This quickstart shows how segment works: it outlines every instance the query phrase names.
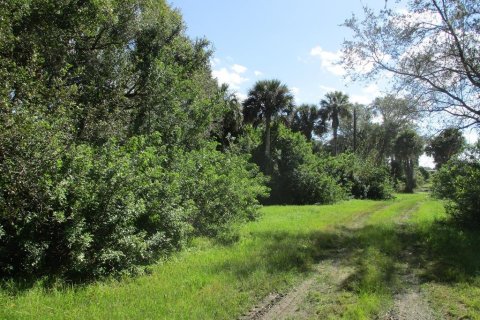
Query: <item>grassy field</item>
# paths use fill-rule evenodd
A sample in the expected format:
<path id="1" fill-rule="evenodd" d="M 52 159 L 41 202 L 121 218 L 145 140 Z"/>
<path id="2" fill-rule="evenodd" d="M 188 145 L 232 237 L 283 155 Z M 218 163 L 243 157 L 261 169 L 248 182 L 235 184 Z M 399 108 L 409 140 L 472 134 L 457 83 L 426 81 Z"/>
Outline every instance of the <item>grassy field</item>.
<path id="1" fill-rule="evenodd" d="M 418 285 L 438 318 L 464 318 L 480 319 L 480 256 L 478 252 L 480 237 L 473 233 L 462 232 L 442 222 L 444 212 L 441 203 L 430 199 L 426 193 L 411 195 L 398 195 L 397 199 L 386 201 L 361 201 L 355 200 L 327 206 L 270 206 L 262 209 L 262 219 L 242 226 L 240 241 L 232 245 L 224 246 L 205 239 L 196 239 L 188 249 L 165 262 L 152 267 L 151 274 L 127 279 L 105 281 L 78 287 L 59 286 L 47 290 L 40 284 L 20 290 L 16 284 L 4 284 L 0 296 L 0 319 L 235 319 L 272 292 L 287 292 L 308 277 L 314 277 L 315 281 L 301 305 L 301 318 L 326 318 L 367 319 L 387 313 L 395 303 L 396 297 L 410 285 L 405 277 L 411 273 L 418 279 Z M 332 270 L 345 274 L 330 276 L 325 270 L 329 264 L 336 266 Z M 325 284 L 330 282 L 329 290 L 325 292 Z"/>

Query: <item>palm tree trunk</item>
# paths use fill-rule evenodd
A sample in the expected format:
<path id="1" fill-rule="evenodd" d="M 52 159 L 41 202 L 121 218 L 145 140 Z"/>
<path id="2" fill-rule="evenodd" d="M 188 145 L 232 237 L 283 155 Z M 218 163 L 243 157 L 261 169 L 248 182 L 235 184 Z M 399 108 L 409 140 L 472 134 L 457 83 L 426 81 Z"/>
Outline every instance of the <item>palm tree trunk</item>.
<path id="1" fill-rule="evenodd" d="M 335 127 L 333 128 L 333 132 L 334 148 L 334 154 L 336 157 L 338 153 L 337 142 L 337 129 L 339 128 Z"/>
<path id="2" fill-rule="evenodd" d="M 415 175 L 414 164 L 413 160 L 409 159 L 406 159 L 405 162 L 406 185 L 405 192 L 409 193 L 413 193 L 415 186 Z"/>
<path id="3" fill-rule="evenodd" d="M 271 117 L 267 116 L 265 120 L 266 120 L 265 137 L 264 143 L 265 147 L 265 154 L 264 152 L 265 158 L 265 173 L 268 175 L 272 173 L 271 166 L 271 130 L 270 126 L 271 122 Z"/>

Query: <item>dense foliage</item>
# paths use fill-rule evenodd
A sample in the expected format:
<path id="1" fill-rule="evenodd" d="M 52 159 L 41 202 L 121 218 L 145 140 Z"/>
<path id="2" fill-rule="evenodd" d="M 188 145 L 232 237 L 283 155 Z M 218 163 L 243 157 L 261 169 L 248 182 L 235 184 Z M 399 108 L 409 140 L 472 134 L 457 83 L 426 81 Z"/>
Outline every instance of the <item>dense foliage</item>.
<path id="1" fill-rule="evenodd" d="M 196 235 L 216 236 L 233 224 L 254 219 L 257 215 L 258 199 L 268 195 L 264 177 L 258 170 L 257 166 L 248 162 L 248 155 L 236 155 L 231 152 L 222 153 L 215 150 L 215 146 L 212 144 L 198 150 L 188 152 L 180 151 L 175 154 L 171 169 L 180 183 L 177 193 L 181 195 L 183 203 L 192 203 L 194 210 L 188 220 Z"/>
<path id="2" fill-rule="evenodd" d="M 430 141 L 425 150 L 427 154 L 433 157 L 437 168 L 441 168 L 442 165 L 446 163 L 449 159 L 458 154 L 464 149 L 466 143 L 461 131 L 456 128 L 448 128 L 444 130 Z"/>
<path id="3" fill-rule="evenodd" d="M 275 128 L 272 153 L 273 171 L 271 181 L 271 194 L 269 203 L 298 204 L 332 203 L 344 198 L 346 194 L 338 184 L 334 176 L 328 173 L 324 159 L 320 158 L 313 154 L 311 144 L 308 143 L 302 134 L 293 132 L 281 125 Z"/>
<path id="4" fill-rule="evenodd" d="M 322 204 L 350 198 L 387 199 L 392 197 L 392 182 L 405 181 L 406 191 L 413 192 L 422 142 L 414 128 L 416 106 L 408 99 L 391 96 L 376 99 L 370 107 L 351 103 L 344 92 L 329 92 L 318 106 L 312 104 L 295 107 L 293 94 L 280 80 L 261 80 L 254 85 L 243 103 L 224 85 L 219 86 L 211 74 L 209 42 L 204 39 L 193 40 L 187 37 L 181 15 L 162 0 L 93 1 L 7 0 L 0 7 L 0 215 L 0 276 L 34 277 L 50 275 L 79 280 L 135 271 L 144 265 L 181 248 L 194 236 L 225 238 L 235 225 L 255 218 L 258 204 Z M 478 177 L 478 162 L 451 162 L 437 176 L 436 193 L 451 200 L 450 213 L 473 222 L 478 203 L 475 182 Z M 381 122 L 371 120 L 377 115 L 381 116 Z M 447 194 L 448 187 L 458 191 Z"/>
<path id="5" fill-rule="evenodd" d="M 228 136 L 228 118 L 232 105 L 210 74 L 208 42 L 202 39 L 193 41 L 186 36 L 181 16 L 162 0 L 88 1 L 11 0 L 2 2 L 0 30 L 0 125 L 0 276 L 17 276 L 58 275 L 76 279 L 133 271 L 141 265 L 180 247 L 193 235 L 215 236 L 231 224 L 253 218 L 259 197 L 266 193 L 262 176 L 245 156 L 219 152 L 211 141 Z"/>
<path id="6" fill-rule="evenodd" d="M 347 194 L 354 198 L 361 199 L 388 199 L 393 197 L 393 186 L 387 164 L 379 165 L 369 158 L 362 158 L 352 154 L 344 153 L 337 157 L 330 157 L 328 161 L 328 171 L 337 181 L 343 188 Z"/>
<path id="7" fill-rule="evenodd" d="M 362 199 L 387 199 L 392 197 L 393 189 L 389 171 L 386 164 L 378 164 L 372 159 L 361 157 L 352 153 L 345 153 L 335 156 L 329 155 L 326 151 L 314 152 L 313 146 L 302 133 L 292 131 L 281 124 L 277 124 L 272 129 L 272 166 L 273 170 L 270 181 L 271 193 L 269 198 L 264 202 L 278 204 L 318 204 L 331 203 L 351 197 Z M 262 133 L 260 129 L 256 130 L 250 127 L 236 146 L 243 152 L 249 152 L 253 154 L 253 159 L 260 164 L 264 161 L 263 156 Z"/>
<path id="8" fill-rule="evenodd" d="M 434 177 L 433 190 L 434 195 L 447 201 L 446 207 L 447 211 L 456 221 L 469 228 L 480 228 L 480 160 L 474 158 L 469 160 L 452 159 L 441 167 Z"/>

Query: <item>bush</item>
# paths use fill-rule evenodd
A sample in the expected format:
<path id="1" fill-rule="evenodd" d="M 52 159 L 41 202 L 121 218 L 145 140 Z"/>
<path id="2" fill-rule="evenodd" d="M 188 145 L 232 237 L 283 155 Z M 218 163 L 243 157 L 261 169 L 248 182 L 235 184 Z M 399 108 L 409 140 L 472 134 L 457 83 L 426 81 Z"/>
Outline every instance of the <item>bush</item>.
<path id="1" fill-rule="evenodd" d="M 333 157 L 320 152 L 313 153 L 313 146 L 302 134 L 293 132 L 284 126 L 278 124 L 273 127 L 271 132 L 272 142 L 272 162 L 273 172 L 270 180 L 271 194 L 265 203 L 272 204 L 318 204 L 333 203 L 349 196 L 361 199 L 388 199 L 392 197 L 393 189 L 388 169 L 385 165 L 377 165 L 373 160 L 360 158 L 352 154 L 343 154 Z M 259 131 L 248 127 L 245 134 L 233 147 L 238 153 L 245 152 L 251 153 L 255 162 L 261 165 L 264 161 L 262 140 Z"/>
<path id="2" fill-rule="evenodd" d="M 17 174 L 20 168 L 7 160 L 3 163 L 12 165 L 2 171 L 0 179 L 3 193 L 0 199 L 0 275 L 21 276 L 57 275 L 76 280 L 124 272 L 135 272 L 138 267 L 181 247 L 194 234 L 215 235 L 218 230 L 227 228 L 231 224 L 253 218 L 257 203 L 257 196 L 265 194 L 265 188 L 254 166 L 247 163 L 246 159 L 216 151 L 213 145 L 200 150 L 188 152 L 178 150 L 172 153 L 162 146 L 158 134 L 147 137 L 134 137 L 122 146 L 113 140 L 98 148 L 83 144 L 73 145 L 53 162 L 44 162 L 43 166 L 25 169 L 30 170 L 23 177 Z M 44 154 L 37 150 L 37 155 Z M 36 163 L 33 158 L 29 163 Z"/>
<path id="3" fill-rule="evenodd" d="M 244 157 L 218 153 L 209 141 L 216 137 L 225 137 L 239 129 L 227 124 L 225 92 L 211 76 L 209 61 L 211 50 L 207 40 L 191 41 L 185 33 L 181 15 L 164 1 L 52 1 L 34 0 L 30 1 L 3 1 L 0 10 L 0 128 L 0 276 L 34 277 L 48 275 L 79 279 L 136 271 L 137 267 L 179 248 L 194 234 L 216 235 L 230 225 L 254 216 L 258 196 L 265 194 L 263 178 Z"/>
<path id="4" fill-rule="evenodd" d="M 195 209 L 189 218 L 189 222 L 197 235 L 215 236 L 220 233 L 224 234 L 226 228 L 238 223 L 254 219 L 256 215 L 259 204 L 258 198 L 268 196 L 268 190 L 265 186 L 265 179 L 259 172 L 257 166 L 249 162 L 246 156 L 239 156 L 229 152 L 222 153 L 215 150 L 216 146 L 212 144 L 200 150 L 187 152 L 179 150 L 175 153 L 172 168 L 173 172 L 179 176 L 179 184 L 183 201 L 193 203 Z"/>
<path id="5" fill-rule="evenodd" d="M 351 191 L 352 195 L 356 198 L 363 199 L 375 199 L 373 200 L 389 199 L 393 197 L 393 187 L 390 178 L 389 172 L 387 166 L 377 165 L 373 161 L 366 160 L 362 163 L 357 160 L 357 164 L 353 176 L 354 179 Z"/>
<path id="6" fill-rule="evenodd" d="M 345 153 L 335 157 L 328 157 L 327 166 L 329 172 L 345 190 L 351 196 L 358 199 L 375 199 L 375 200 L 392 198 L 393 194 L 393 188 L 388 169 L 385 165 L 379 165 L 370 159 L 362 159 L 352 154 Z"/>
<path id="7" fill-rule="evenodd" d="M 327 174 L 326 165 L 321 159 L 317 159 L 317 161 L 313 161 L 302 164 L 299 168 L 295 170 L 293 179 L 295 190 L 290 190 L 300 204 L 330 204 L 346 198 L 348 194 L 345 191 L 333 176 Z"/>
<path id="8" fill-rule="evenodd" d="M 332 203 L 342 199 L 346 196 L 342 189 L 336 182 L 335 178 L 329 174 L 325 168 L 325 162 L 313 154 L 312 150 L 312 146 L 301 133 L 295 133 L 281 125 L 273 130 L 272 155 L 273 166 L 274 170 L 271 181 L 272 191 L 269 203 L 296 204 Z"/>
<path id="9" fill-rule="evenodd" d="M 441 169 L 434 175 L 432 191 L 435 197 L 447 200 L 446 207 L 447 213 L 451 215 L 453 219 L 465 226 L 476 228 L 480 228 L 480 161 L 474 159 L 466 160 L 452 159 L 441 167 Z"/>
<path id="10" fill-rule="evenodd" d="M 37 180 L 23 189 L 21 194 L 4 193 L 1 203 L 1 224 L 5 232 L 0 251 L 2 257 L 0 269 L 4 275 L 39 275 L 44 274 L 63 275 L 69 278 L 78 278 L 102 276 L 122 270 L 132 271 L 137 264 L 150 261 L 156 251 L 168 251 L 179 246 L 186 228 L 181 216 L 188 215 L 190 208 L 183 205 L 170 182 L 171 178 L 161 167 L 166 155 L 160 150 L 147 146 L 144 138 L 134 138 L 125 146 L 121 147 L 113 140 L 101 147 L 94 147 L 82 144 L 72 146 L 57 158 L 51 167 L 43 166 L 43 172 L 30 172 L 30 176 L 38 176 Z M 7 191 L 15 189 L 15 184 L 10 181 L 5 185 Z"/>
<path id="11" fill-rule="evenodd" d="M 419 167 L 418 170 L 423 179 L 424 182 L 428 182 L 430 178 L 430 172 L 424 167 Z"/>

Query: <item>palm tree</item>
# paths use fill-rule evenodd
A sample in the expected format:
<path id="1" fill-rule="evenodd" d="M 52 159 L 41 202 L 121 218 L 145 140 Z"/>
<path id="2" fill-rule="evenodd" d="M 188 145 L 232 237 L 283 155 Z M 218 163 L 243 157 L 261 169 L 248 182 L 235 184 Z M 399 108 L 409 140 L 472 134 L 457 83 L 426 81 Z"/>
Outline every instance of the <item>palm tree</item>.
<path id="1" fill-rule="evenodd" d="M 282 114 L 289 113 L 293 108 L 293 96 L 286 85 L 281 83 L 279 80 L 273 79 L 275 80 L 265 80 L 257 81 L 253 87 L 248 93 L 248 97 L 244 102 L 244 121 L 257 126 L 261 123 L 265 123 L 265 136 L 264 138 L 266 169 L 268 175 L 269 171 L 271 156 L 271 147 L 270 128 L 272 120 L 281 115 Z"/>
<path id="2" fill-rule="evenodd" d="M 423 152 L 423 140 L 414 130 L 410 129 L 406 129 L 397 136 L 394 147 L 395 157 L 403 166 L 404 171 L 406 180 L 405 187 L 405 192 L 409 193 L 413 193 L 414 189 L 416 185 L 415 176 L 415 168 L 418 164 L 418 160 L 420 156 Z"/>
<path id="3" fill-rule="evenodd" d="M 325 122 L 322 118 L 322 114 L 316 105 L 308 104 L 303 104 L 295 109 L 294 113 L 291 127 L 293 131 L 300 132 L 310 141 L 314 133 L 320 135 L 326 132 Z"/>
<path id="4" fill-rule="evenodd" d="M 223 115 L 219 121 L 215 123 L 212 129 L 212 135 L 215 136 L 220 143 L 223 149 L 227 148 L 230 144 L 241 132 L 243 121 L 243 110 L 242 105 L 237 95 L 229 89 L 228 84 L 222 84 L 218 93 L 221 95 L 224 105 Z"/>
<path id="5" fill-rule="evenodd" d="M 323 120 L 331 121 L 331 125 L 333 130 L 334 155 L 338 155 L 337 140 L 338 130 L 340 123 L 340 118 L 351 118 L 349 96 L 339 91 L 334 92 L 330 92 L 325 95 L 326 99 L 322 99 L 320 103 L 322 116 Z"/>

